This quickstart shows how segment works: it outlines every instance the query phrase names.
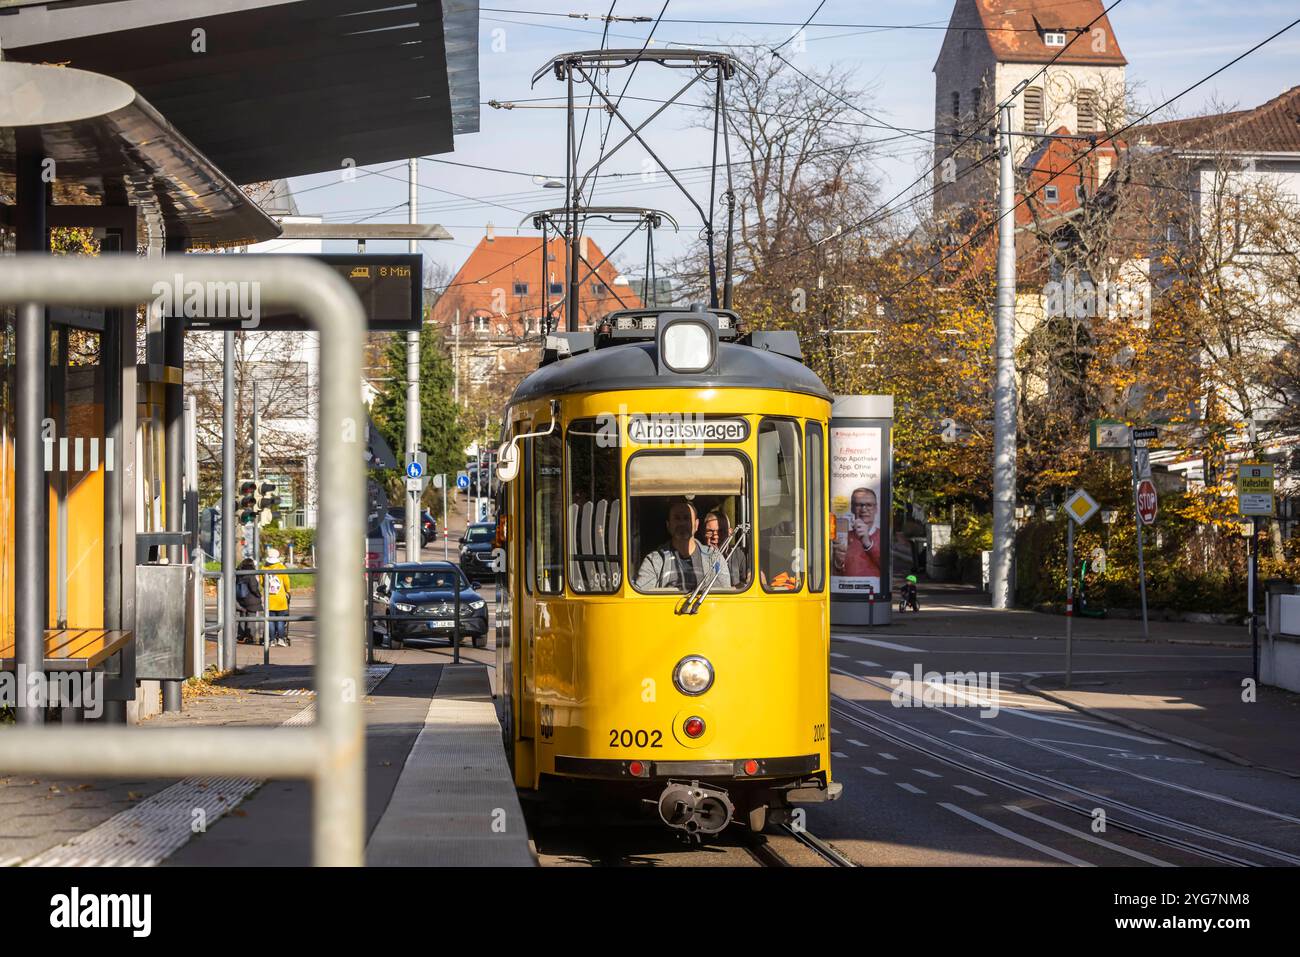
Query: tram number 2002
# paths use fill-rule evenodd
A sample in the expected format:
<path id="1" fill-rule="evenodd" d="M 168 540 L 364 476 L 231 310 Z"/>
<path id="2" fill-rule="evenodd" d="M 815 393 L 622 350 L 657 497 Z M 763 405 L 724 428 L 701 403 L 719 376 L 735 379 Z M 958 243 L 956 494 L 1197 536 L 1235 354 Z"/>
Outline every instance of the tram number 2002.
<path id="1" fill-rule="evenodd" d="M 610 729 L 610 738 L 609 747 L 614 748 L 646 747 L 655 748 L 662 748 L 662 732 L 658 730 L 650 730 Z"/>

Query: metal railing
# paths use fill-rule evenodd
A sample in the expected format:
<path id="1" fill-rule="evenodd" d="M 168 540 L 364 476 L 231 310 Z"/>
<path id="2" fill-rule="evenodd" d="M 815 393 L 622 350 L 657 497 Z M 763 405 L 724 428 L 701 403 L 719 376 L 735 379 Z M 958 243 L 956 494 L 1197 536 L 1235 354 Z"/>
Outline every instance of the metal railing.
<path id="1" fill-rule="evenodd" d="M 133 255 L 103 256 L 89 261 L 27 253 L 0 260 L 0 303 L 17 306 L 135 306 L 155 300 L 157 284 L 170 284 L 177 273 L 208 288 L 243 282 L 256 284 L 263 308 L 285 308 L 305 317 L 320 335 L 321 371 L 318 467 L 321 523 L 318 533 L 321 586 L 318 590 L 319 640 L 316 657 L 317 723 L 310 727 L 251 729 L 209 728 L 160 728 L 146 732 L 120 727 L 15 727 L 0 735 L 0 767 L 9 772 L 85 777 L 224 775 L 307 779 L 313 783 L 313 854 L 316 865 L 360 866 L 364 861 L 364 728 L 362 662 L 355 652 L 355 636 L 362 623 L 362 581 L 351 558 L 363 549 L 365 489 L 361 449 L 366 421 L 356 382 L 360 381 L 365 321 L 360 305 L 344 280 L 324 265 L 295 257 L 193 256 L 138 259 Z M 126 308 L 121 320 L 134 331 L 137 310 Z"/>

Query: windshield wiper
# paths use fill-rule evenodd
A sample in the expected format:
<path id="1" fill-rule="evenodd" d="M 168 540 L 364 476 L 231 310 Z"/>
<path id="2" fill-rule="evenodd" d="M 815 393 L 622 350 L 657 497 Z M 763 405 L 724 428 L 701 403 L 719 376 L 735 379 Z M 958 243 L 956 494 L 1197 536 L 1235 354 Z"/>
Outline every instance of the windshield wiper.
<path id="1" fill-rule="evenodd" d="M 703 602 L 707 598 L 720 575 L 723 566 L 729 563 L 729 559 L 734 551 L 743 541 L 743 536 L 750 528 L 749 523 L 741 523 L 733 527 L 727 538 L 719 548 L 720 560 L 716 562 L 712 576 L 706 581 L 700 582 L 679 609 L 678 614 L 696 614 Z"/>

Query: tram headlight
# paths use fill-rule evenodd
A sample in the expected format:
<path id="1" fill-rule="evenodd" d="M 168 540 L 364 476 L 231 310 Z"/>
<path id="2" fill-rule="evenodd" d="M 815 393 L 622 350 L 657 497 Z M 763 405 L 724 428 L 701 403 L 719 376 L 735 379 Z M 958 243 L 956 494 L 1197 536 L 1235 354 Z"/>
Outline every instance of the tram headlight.
<path id="1" fill-rule="evenodd" d="M 684 694 L 694 696 L 702 695 L 712 686 L 714 679 L 714 671 L 709 661 L 703 657 L 694 655 L 683 658 L 676 666 L 673 673 L 673 682 L 677 689 Z"/>
<path id="2" fill-rule="evenodd" d="M 699 322 L 675 322 L 663 332 L 661 346 L 663 359 L 674 372 L 698 372 L 709 368 L 713 363 L 713 336 L 710 328 Z"/>

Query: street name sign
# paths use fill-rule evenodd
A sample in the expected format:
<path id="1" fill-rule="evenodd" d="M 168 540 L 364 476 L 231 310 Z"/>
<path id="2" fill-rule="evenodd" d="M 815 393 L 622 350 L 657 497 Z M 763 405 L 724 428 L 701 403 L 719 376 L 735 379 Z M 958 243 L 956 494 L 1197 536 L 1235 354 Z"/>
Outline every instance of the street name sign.
<path id="1" fill-rule="evenodd" d="M 1099 504 L 1083 489 L 1078 489 L 1065 501 L 1064 508 L 1071 519 L 1081 526 L 1085 524 L 1100 508 Z"/>
<path id="2" fill-rule="evenodd" d="M 1243 464 L 1238 467 L 1238 495 L 1239 513 L 1246 516 L 1272 516 L 1275 511 L 1274 486 L 1274 469 L 1273 465 Z"/>
<path id="3" fill-rule="evenodd" d="M 1132 428 L 1132 437 L 1134 441 L 1146 441 L 1158 439 L 1159 431 L 1156 427 L 1145 427 L 1141 428 Z"/>
<path id="4" fill-rule="evenodd" d="M 1158 512 L 1158 495 L 1154 483 L 1149 479 L 1143 479 L 1138 484 L 1136 497 L 1138 514 L 1143 524 L 1149 525 L 1155 522 Z"/>

